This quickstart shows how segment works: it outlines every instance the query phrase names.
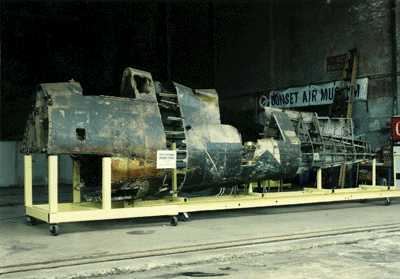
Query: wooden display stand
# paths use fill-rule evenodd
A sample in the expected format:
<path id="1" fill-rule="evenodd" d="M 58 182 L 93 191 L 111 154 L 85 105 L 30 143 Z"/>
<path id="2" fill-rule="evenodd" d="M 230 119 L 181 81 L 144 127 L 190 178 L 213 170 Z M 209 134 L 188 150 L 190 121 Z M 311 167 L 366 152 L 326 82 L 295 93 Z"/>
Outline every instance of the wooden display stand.
<path id="1" fill-rule="evenodd" d="M 263 193 L 255 193 L 251 191 L 246 194 L 223 196 L 212 196 L 192 198 L 179 197 L 174 190 L 171 198 L 147 201 L 136 201 L 133 205 L 121 202 L 111 202 L 111 157 L 102 157 L 102 202 L 81 202 L 79 184 L 79 164 L 73 163 L 73 200 L 69 203 L 58 203 L 58 157 L 54 155 L 48 156 L 48 204 L 32 204 L 32 155 L 24 155 L 24 187 L 25 207 L 27 219 L 32 222 L 36 219 L 46 222 L 50 225 L 50 231 L 54 236 L 59 233 L 58 223 L 127 218 L 157 216 L 172 216 L 171 224 L 176 225 L 177 221 L 176 216 L 181 213 L 185 214 L 191 212 L 246 208 L 265 207 L 299 204 L 321 203 L 354 200 L 361 200 L 383 198 L 388 205 L 391 197 L 400 197 L 400 191 L 399 187 L 376 186 L 376 164 L 374 159 L 372 165 L 372 185 L 361 185 L 357 188 L 331 189 L 322 189 L 322 169 L 317 169 L 317 188 L 306 188 L 302 191 Z M 176 176 L 176 170 L 173 170 L 173 177 Z"/>

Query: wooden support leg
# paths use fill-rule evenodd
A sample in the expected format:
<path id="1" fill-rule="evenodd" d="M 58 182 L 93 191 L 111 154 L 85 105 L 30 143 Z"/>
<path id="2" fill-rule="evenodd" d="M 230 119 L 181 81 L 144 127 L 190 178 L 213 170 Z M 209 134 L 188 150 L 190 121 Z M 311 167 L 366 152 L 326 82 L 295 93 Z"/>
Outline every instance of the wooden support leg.
<path id="1" fill-rule="evenodd" d="M 104 157 L 102 160 L 102 209 L 105 210 L 111 210 L 111 162 L 111 158 L 109 157 Z"/>
<path id="2" fill-rule="evenodd" d="M 376 160 L 375 157 L 372 161 L 372 186 L 376 186 Z"/>
<path id="3" fill-rule="evenodd" d="M 57 213 L 58 211 L 58 157 L 54 155 L 50 155 L 49 157 L 48 155 L 48 184 L 49 206 L 49 210 L 50 214 L 53 213 Z"/>
<path id="4" fill-rule="evenodd" d="M 30 207 L 33 205 L 32 198 L 32 155 L 25 155 L 24 158 L 24 201 L 25 207 Z"/>
<path id="5" fill-rule="evenodd" d="M 253 183 L 255 182 L 250 182 L 248 185 L 248 194 L 252 194 L 253 192 Z"/>
<path id="6" fill-rule="evenodd" d="M 322 168 L 318 168 L 317 171 L 317 188 L 318 190 L 322 190 Z"/>
<path id="7" fill-rule="evenodd" d="M 174 169 L 172 171 L 172 196 L 173 198 L 177 198 L 178 194 L 177 196 L 177 171 L 178 170 Z"/>
<path id="8" fill-rule="evenodd" d="M 79 161 L 75 160 L 73 160 L 73 166 L 72 164 L 73 172 L 72 186 L 73 194 L 73 203 L 80 203 L 81 201 L 80 182 L 80 165 Z"/>

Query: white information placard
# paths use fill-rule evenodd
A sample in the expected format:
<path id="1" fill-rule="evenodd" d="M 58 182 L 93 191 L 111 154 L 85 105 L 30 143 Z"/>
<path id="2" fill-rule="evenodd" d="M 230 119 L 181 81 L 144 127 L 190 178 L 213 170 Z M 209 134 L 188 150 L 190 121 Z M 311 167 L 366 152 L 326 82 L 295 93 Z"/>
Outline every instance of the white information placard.
<path id="1" fill-rule="evenodd" d="M 157 153 L 157 163 L 156 168 L 159 169 L 176 169 L 176 151 L 174 150 L 158 150 Z"/>

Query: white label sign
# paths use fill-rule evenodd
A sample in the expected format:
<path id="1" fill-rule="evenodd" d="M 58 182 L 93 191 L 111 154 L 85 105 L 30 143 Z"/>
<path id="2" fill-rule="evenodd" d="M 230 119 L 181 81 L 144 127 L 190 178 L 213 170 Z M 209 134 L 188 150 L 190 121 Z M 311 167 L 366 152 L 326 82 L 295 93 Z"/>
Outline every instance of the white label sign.
<path id="1" fill-rule="evenodd" d="M 273 90 L 269 92 L 269 94 L 261 96 L 259 100 L 260 105 L 264 107 L 267 106 L 280 108 L 299 107 L 322 105 L 327 105 L 333 103 L 336 92 L 344 88 L 347 95 L 351 92 L 349 87 L 346 88 L 344 81 L 334 81 L 329 83 L 288 88 L 283 90 Z M 354 91 L 354 100 L 367 100 L 368 78 L 363 78 L 361 79 L 357 79 L 357 85 Z"/>
<path id="2" fill-rule="evenodd" d="M 159 169 L 176 169 L 176 151 L 174 150 L 158 150 L 157 153 L 157 163 L 156 168 Z"/>

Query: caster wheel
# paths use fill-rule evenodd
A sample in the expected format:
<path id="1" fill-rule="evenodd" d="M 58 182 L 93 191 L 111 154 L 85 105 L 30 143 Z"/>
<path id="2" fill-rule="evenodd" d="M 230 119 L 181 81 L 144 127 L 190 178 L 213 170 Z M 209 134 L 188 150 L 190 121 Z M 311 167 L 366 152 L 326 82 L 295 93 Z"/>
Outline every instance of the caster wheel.
<path id="1" fill-rule="evenodd" d="M 179 221 L 181 221 L 185 222 L 190 221 L 190 217 L 189 213 L 185 212 L 181 213 L 179 213 L 178 217 Z"/>
<path id="2" fill-rule="evenodd" d="M 391 204 L 391 199 L 389 198 L 385 198 L 384 203 L 386 206 L 392 205 Z"/>
<path id="3" fill-rule="evenodd" d="M 178 218 L 175 216 L 171 217 L 171 218 L 170 222 L 171 226 L 177 226 L 178 224 Z"/>
<path id="4" fill-rule="evenodd" d="M 33 226 L 37 224 L 37 220 L 34 218 L 30 216 L 26 216 L 25 219 L 27 224 Z"/>
<path id="5" fill-rule="evenodd" d="M 59 226 L 55 224 L 54 225 L 50 225 L 49 227 L 49 231 L 53 236 L 57 236 L 59 233 Z"/>

